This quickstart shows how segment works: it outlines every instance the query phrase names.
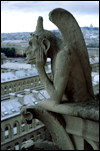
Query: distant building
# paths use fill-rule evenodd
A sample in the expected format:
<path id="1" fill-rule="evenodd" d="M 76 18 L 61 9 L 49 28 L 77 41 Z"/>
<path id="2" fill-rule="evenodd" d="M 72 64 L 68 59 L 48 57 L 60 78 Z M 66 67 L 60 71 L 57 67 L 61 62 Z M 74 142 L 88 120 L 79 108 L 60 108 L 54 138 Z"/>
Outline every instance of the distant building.
<path id="1" fill-rule="evenodd" d="M 1 78 L 1 95 L 6 95 L 10 93 L 10 92 L 23 91 L 25 89 L 34 87 L 39 86 L 43 85 L 42 84 L 40 81 L 39 75 L 36 68 L 34 67 L 32 67 L 32 69 L 30 64 L 24 64 L 24 66 L 18 63 L 9 63 L 7 64 L 3 64 L 1 67 L 1 73 L 2 71 Z M 46 72 L 51 79 L 52 79 L 51 69 L 50 69 L 46 67 Z M 5 72 L 5 70 L 8 70 L 9 68 L 10 72 Z M 11 64 L 13 65 L 11 67 Z M 10 64 L 10 67 L 9 65 L 9 64 Z M 27 68 L 24 68 L 25 67 Z"/>
<path id="2" fill-rule="evenodd" d="M 90 29 L 93 29 L 93 26 L 91 22 L 90 27 Z"/>
<path id="3" fill-rule="evenodd" d="M 45 99 L 49 98 L 49 94 L 45 91 L 43 86 L 40 81 L 39 76 L 35 67 L 31 68 L 30 64 L 12 63 L 2 64 L 3 69 L 5 65 L 5 70 L 10 70 L 13 72 L 9 72 L 1 73 L 1 121 L 1 150 L 20 150 L 21 147 L 23 142 L 27 140 L 31 139 L 34 141 L 42 140 L 43 141 L 47 140 L 51 141 L 51 137 L 44 124 L 40 121 L 36 119 L 33 119 L 31 124 L 28 125 L 26 122 L 21 119 L 20 113 L 20 109 L 23 104 L 28 105 L 38 105 L 39 101 L 45 100 Z M 51 75 L 50 68 L 48 71 L 47 69 L 48 76 L 50 77 Z M 20 68 L 17 67 L 21 66 L 20 67 Z"/>
<path id="4" fill-rule="evenodd" d="M 1 42 L 1 47 L 4 48 L 10 48 L 14 47 L 15 49 L 15 54 L 16 56 L 20 55 L 24 55 L 26 49 L 28 45 L 28 42 L 25 40 L 5 40 Z"/>
<path id="5" fill-rule="evenodd" d="M 88 47 L 87 49 L 88 51 L 89 57 L 94 56 L 99 56 L 99 48 Z"/>
<path id="6" fill-rule="evenodd" d="M 29 124 L 29 125 L 22 119 L 21 118 L 20 113 L 20 109 L 23 104 L 28 105 L 32 105 L 37 104 L 38 106 L 39 101 L 41 101 L 48 98 L 49 96 L 44 89 L 38 91 L 36 90 L 30 91 L 30 89 L 25 89 L 23 94 L 21 94 L 9 93 L 9 98 L 5 100 L 1 100 L 1 150 L 20 150 L 23 142 L 27 140 L 31 139 L 34 141 L 42 140 L 43 141 L 47 140 L 51 140 L 51 137 L 45 126 L 42 122 L 37 119 L 32 119 L 32 124 Z"/>

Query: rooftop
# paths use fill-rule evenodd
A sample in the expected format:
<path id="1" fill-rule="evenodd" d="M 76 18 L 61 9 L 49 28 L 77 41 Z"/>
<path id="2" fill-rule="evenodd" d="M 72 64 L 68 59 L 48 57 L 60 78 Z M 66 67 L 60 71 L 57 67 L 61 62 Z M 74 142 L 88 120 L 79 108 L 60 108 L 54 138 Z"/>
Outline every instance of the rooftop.
<path id="1" fill-rule="evenodd" d="M 8 73 L 1 73 L 1 83 L 14 80 L 19 79 L 18 77 L 11 72 L 6 72 Z"/>
<path id="2" fill-rule="evenodd" d="M 14 69 L 23 69 L 21 68 L 26 69 L 30 69 L 31 68 L 31 64 L 20 63 L 16 62 L 6 62 L 6 63 L 1 65 L 1 68 Z"/>
<path id="3" fill-rule="evenodd" d="M 49 98 L 49 96 L 47 92 L 45 92 L 47 91 L 43 89 L 38 91 L 37 90 L 33 90 L 31 93 L 29 88 L 28 91 L 29 89 L 28 93 L 29 92 L 28 94 L 26 89 L 25 91 L 27 92 L 23 94 L 25 95 L 18 94 L 17 96 L 15 93 L 8 94 L 12 97 L 9 99 L 8 99 L 1 101 L 1 121 L 6 119 L 17 115 L 20 114 L 20 109 L 22 105 L 37 105 L 39 102 L 40 101 L 44 100 Z"/>
<path id="4" fill-rule="evenodd" d="M 7 64 L 3 64 L 3 67 L 1 64 L 1 68 L 13 69 L 12 70 L 16 73 L 11 72 L 1 73 L 1 83 L 2 83 L 6 82 L 20 79 L 29 77 L 34 76 L 35 76 L 39 75 L 35 66 L 31 68 L 31 65 L 29 64 L 15 63 L 10 63 L 12 64 L 9 63 L 5 63 Z M 49 66 L 48 70 L 46 67 L 46 73 L 51 73 L 51 70 Z M 27 69 L 27 71 L 24 70 Z"/>
<path id="5" fill-rule="evenodd" d="M 29 43 L 25 40 L 5 40 L 3 41 L 1 42 L 3 43 Z"/>

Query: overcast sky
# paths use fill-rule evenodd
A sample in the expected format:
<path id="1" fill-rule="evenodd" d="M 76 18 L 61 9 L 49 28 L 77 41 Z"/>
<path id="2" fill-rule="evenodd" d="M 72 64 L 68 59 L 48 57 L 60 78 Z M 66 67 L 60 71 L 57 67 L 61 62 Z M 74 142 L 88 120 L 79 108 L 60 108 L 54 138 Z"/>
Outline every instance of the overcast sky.
<path id="1" fill-rule="evenodd" d="M 80 27 L 86 26 L 90 27 L 91 22 L 94 27 L 99 27 L 99 1 L 1 1 L 1 32 L 7 33 L 8 32 L 32 32 L 35 30 L 38 16 L 42 16 L 44 21 L 44 28 L 48 30 L 59 29 L 50 21 L 49 20 L 48 15 L 50 11 L 56 8 L 61 8 L 65 9 L 71 13 L 73 14 L 73 15 L 76 19 Z"/>

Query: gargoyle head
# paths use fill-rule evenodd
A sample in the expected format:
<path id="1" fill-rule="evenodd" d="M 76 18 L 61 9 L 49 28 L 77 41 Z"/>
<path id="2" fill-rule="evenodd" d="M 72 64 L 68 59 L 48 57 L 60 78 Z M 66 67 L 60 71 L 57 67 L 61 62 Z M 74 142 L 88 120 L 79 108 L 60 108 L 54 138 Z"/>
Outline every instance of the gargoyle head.
<path id="1" fill-rule="evenodd" d="M 27 48 L 26 52 L 27 58 L 30 64 L 35 64 L 36 62 L 36 54 L 39 49 L 42 49 L 44 52 L 45 56 L 47 56 L 47 51 L 48 51 L 50 47 L 50 43 L 48 39 L 44 38 L 41 37 L 33 34 L 32 37 L 32 38 L 29 42 L 29 46 Z"/>
<path id="2" fill-rule="evenodd" d="M 44 51 L 44 53 L 47 57 L 47 54 L 48 50 L 53 49 L 51 48 L 55 49 L 56 41 L 57 37 L 52 33 L 49 31 L 44 29 L 43 26 L 43 18 L 40 16 L 39 15 L 37 22 L 36 30 L 32 33 L 30 34 L 31 36 L 31 40 L 29 42 L 29 46 L 27 48 L 26 52 L 27 58 L 30 64 L 35 64 L 36 60 L 36 53 L 39 49 L 43 49 Z"/>

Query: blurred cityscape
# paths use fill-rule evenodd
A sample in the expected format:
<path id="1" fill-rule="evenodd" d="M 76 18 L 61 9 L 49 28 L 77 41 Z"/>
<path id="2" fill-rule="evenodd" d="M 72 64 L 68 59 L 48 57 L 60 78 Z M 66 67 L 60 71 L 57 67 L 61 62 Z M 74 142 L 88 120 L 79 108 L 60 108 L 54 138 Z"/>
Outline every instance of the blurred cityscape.
<path id="1" fill-rule="evenodd" d="M 99 47 L 99 27 L 93 27 L 92 23 L 90 26 L 91 27 L 81 27 L 82 32 L 86 43 L 87 47 Z M 18 32 L 16 33 L 1 33 L 1 42 L 5 41 L 6 40 L 25 40 L 27 42 L 30 40 L 31 36 L 30 37 L 30 32 Z M 52 32 L 57 36 L 60 38 L 62 38 L 60 33 L 59 30 L 53 30 L 50 32 Z"/>

